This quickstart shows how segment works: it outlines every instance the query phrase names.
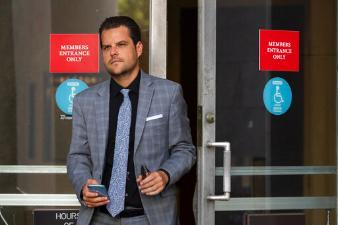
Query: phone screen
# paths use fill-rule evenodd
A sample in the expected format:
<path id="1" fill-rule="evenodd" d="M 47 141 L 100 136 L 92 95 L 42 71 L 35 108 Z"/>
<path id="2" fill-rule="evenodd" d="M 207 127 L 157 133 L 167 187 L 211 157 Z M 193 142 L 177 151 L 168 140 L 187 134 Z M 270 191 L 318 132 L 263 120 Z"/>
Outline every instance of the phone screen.
<path id="1" fill-rule="evenodd" d="M 91 192 L 95 192 L 99 194 L 99 196 L 107 197 L 108 195 L 107 190 L 105 186 L 100 184 L 90 184 L 89 183 L 88 188 Z"/>

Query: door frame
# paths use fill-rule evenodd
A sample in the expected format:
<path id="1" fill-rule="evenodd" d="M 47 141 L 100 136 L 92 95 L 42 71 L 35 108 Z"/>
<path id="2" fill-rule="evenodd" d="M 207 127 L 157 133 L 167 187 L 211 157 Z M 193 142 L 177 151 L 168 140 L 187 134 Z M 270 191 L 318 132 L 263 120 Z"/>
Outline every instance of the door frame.
<path id="1" fill-rule="evenodd" d="M 158 77 L 166 79 L 167 57 L 167 0 L 150 0 L 150 4 L 149 35 L 149 73 Z"/>
<path id="2" fill-rule="evenodd" d="M 197 150 L 198 154 L 197 169 L 197 225 L 213 225 L 215 220 L 215 205 L 213 201 L 207 200 L 208 195 L 213 195 L 215 188 L 215 166 L 211 162 L 215 162 L 215 155 L 213 151 L 206 147 L 209 141 L 214 141 L 215 133 L 215 123 L 210 123 L 205 120 L 207 115 L 215 115 L 215 93 L 216 61 L 216 0 L 198 0 L 198 83 L 198 98 L 197 103 L 198 107 L 197 120 Z"/>

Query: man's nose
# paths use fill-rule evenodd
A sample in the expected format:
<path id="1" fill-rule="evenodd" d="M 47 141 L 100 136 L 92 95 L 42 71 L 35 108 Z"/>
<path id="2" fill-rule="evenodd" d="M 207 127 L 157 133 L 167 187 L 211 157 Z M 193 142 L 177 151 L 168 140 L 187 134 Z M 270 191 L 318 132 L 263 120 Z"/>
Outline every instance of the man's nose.
<path id="1" fill-rule="evenodd" d="M 112 46 L 110 52 L 111 55 L 115 55 L 118 54 L 117 47 L 116 46 Z"/>

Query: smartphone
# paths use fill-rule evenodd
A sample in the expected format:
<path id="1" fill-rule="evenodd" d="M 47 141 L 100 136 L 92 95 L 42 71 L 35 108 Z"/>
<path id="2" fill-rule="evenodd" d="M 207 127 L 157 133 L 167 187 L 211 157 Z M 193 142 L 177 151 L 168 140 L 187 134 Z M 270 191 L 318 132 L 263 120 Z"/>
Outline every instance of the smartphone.
<path id="1" fill-rule="evenodd" d="M 88 188 L 91 192 L 95 192 L 99 194 L 100 197 L 108 197 L 108 193 L 106 187 L 104 185 L 100 184 L 90 184 L 89 183 Z"/>
<path id="2" fill-rule="evenodd" d="M 150 170 L 144 165 L 142 165 L 141 168 L 141 173 L 142 179 L 144 179 L 150 174 Z"/>

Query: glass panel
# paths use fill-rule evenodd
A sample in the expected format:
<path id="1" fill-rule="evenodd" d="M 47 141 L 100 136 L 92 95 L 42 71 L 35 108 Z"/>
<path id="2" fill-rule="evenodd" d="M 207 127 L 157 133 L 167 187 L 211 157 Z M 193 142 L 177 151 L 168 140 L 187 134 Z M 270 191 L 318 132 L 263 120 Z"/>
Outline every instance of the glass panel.
<path id="1" fill-rule="evenodd" d="M 55 96 L 56 89 L 61 82 L 69 78 L 77 78 L 83 80 L 90 86 L 110 77 L 108 76 L 101 61 L 99 74 L 86 73 L 49 74 L 49 43 L 50 33 L 69 34 L 84 34 L 97 33 L 100 24 L 107 17 L 115 15 L 131 15 L 141 26 L 142 34 L 145 47 L 145 51 L 142 59 L 143 67 L 147 71 L 148 65 L 149 0 L 128 1 L 106 0 L 91 1 L 75 0 L 71 1 L 65 0 L 18 0 L 12 1 L 6 0 L 1 3 L 0 16 L 2 34 L 0 40 L 0 57 L 1 61 L 0 70 L 2 77 L 0 97 L 1 102 L 0 115 L 0 146 L 1 152 L 0 165 L 65 165 L 71 137 L 71 120 L 60 120 L 61 111 L 56 107 Z M 73 193 L 65 175 L 53 175 L 2 174 L 0 181 L 1 186 L 0 192 L 10 192 L 19 193 L 16 187 L 27 193 Z"/>
<path id="2" fill-rule="evenodd" d="M 307 175 L 303 176 L 299 175 L 289 176 L 291 175 L 286 176 L 233 176 L 231 179 L 231 197 L 282 197 L 319 196 L 335 196 L 335 185 L 334 183 L 336 175 Z M 219 195 L 223 193 L 222 186 L 222 181 L 223 177 L 216 177 L 216 188 L 215 192 Z M 319 188 L 315 189 L 313 188 L 306 185 L 311 184 L 315 182 L 319 182 L 325 184 Z"/>
<path id="3" fill-rule="evenodd" d="M 240 225 L 244 224 L 249 225 L 270 225 L 274 224 L 279 225 L 285 224 L 292 225 L 300 225 L 323 224 L 335 224 L 332 223 L 335 219 L 333 210 L 286 210 L 281 211 L 257 211 L 223 212 L 216 212 L 216 219 L 215 217 L 216 224 L 225 224 Z M 312 223 L 312 219 L 315 217 L 322 218 L 315 221 L 318 223 Z M 331 223 L 327 223 L 327 219 L 329 219 Z"/>
<path id="4" fill-rule="evenodd" d="M 324 2 L 313 1 L 309 0 L 269 1 L 263 0 L 244 1 L 218 0 L 217 5 L 217 14 L 216 93 L 216 141 L 230 141 L 232 146 L 232 166 L 290 166 L 313 165 L 335 165 L 335 132 L 336 54 L 336 1 L 332 0 Z M 259 29 L 286 30 L 300 31 L 300 72 L 269 72 L 259 71 Z M 292 91 L 292 101 L 290 109 L 283 115 L 277 116 L 270 114 L 266 109 L 263 102 L 263 90 L 268 80 L 275 77 L 281 77 L 289 83 Z M 221 165 L 222 153 L 217 153 L 217 166 Z"/>
<path id="5" fill-rule="evenodd" d="M 65 174 L 10 174 L 10 178 L 7 181 L 6 185 L 1 187 L 1 194 L 19 193 L 26 194 L 66 194 L 73 193 L 73 189 Z M 6 174 L 0 174 L 0 179 L 5 180 L 8 175 Z"/>
<path id="6" fill-rule="evenodd" d="M 314 166 L 336 166 L 336 56 L 336 0 L 331 0 L 324 2 L 312 0 L 263 0 L 247 1 L 217 0 L 216 55 L 216 141 L 230 141 L 232 156 L 232 166 L 238 167 L 253 167 Z M 336 184 L 336 175 L 330 175 L 232 176 L 232 197 L 335 196 Z M 280 71 L 259 71 L 259 29 L 300 31 L 300 43 L 299 47 L 300 55 L 299 71 L 295 72 Z M 269 113 L 264 104 L 263 97 L 264 88 L 268 81 L 276 77 L 281 77 L 289 83 L 292 93 L 292 100 L 290 108 L 283 114 L 278 116 Z M 252 224 L 245 221 L 247 212 L 236 213 L 216 212 L 216 224 Z M 325 224 L 326 214 L 313 210 L 306 212 L 301 210 L 292 212 L 305 213 L 304 220 L 296 224 Z M 216 151 L 216 167 L 223 167 L 223 155 L 222 151 Z M 222 193 L 222 177 L 216 177 L 216 190 L 218 194 Z M 275 225 L 280 224 L 275 220 L 266 224 Z M 294 224 L 289 221 L 281 224 Z"/>

